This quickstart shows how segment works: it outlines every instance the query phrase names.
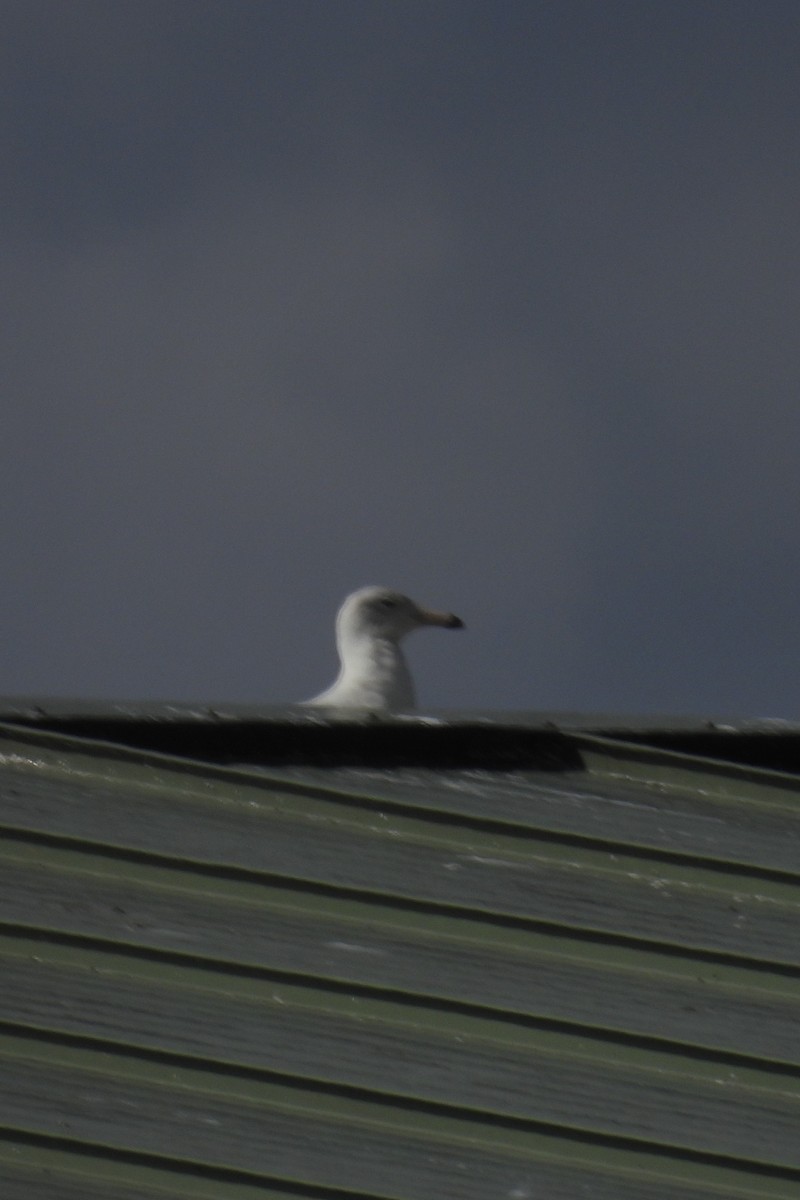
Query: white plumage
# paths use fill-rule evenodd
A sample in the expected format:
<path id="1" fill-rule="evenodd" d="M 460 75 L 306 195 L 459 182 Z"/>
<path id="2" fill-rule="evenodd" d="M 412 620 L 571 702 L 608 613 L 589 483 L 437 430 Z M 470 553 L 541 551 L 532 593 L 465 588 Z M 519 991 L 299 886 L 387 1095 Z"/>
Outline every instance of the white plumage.
<path id="1" fill-rule="evenodd" d="M 339 676 L 331 687 L 305 703 L 312 706 L 367 709 L 387 712 L 410 711 L 416 706 L 412 677 L 400 646 L 401 639 L 415 629 L 428 625 L 453 629 L 463 627 L 463 622 L 453 614 L 422 608 L 405 595 L 383 587 L 365 587 L 349 595 L 340 608 L 336 621 L 336 639 L 340 662 Z"/>

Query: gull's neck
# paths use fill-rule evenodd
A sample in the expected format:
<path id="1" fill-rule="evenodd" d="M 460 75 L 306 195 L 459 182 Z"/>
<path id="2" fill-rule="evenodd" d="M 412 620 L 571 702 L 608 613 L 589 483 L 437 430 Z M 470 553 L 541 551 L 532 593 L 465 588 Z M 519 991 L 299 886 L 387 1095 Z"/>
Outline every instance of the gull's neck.
<path id="1" fill-rule="evenodd" d="M 339 627 L 337 631 L 337 644 L 341 665 L 336 687 L 343 693 L 358 695 L 360 704 L 369 707 L 397 710 L 409 710 L 415 707 L 414 687 L 406 660 L 396 640 L 370 632 Z"/>

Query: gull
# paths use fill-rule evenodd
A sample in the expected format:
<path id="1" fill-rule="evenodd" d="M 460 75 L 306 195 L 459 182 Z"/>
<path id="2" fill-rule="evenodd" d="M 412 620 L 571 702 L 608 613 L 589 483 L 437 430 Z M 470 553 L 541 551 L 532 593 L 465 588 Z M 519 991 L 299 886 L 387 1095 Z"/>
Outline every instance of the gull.
<path id="1" fill-rule="evenodd" d="M 345 598 L 336 618 L 336 640 L 340 661 L 339 675 L 331 687 L 304 703 L 309 706 L 367 709 L 386 712 L 410 711 L 415 708 L 414 686 L 408 666 L 400 646 L 401 639 L 415 629 L 425 626 L 438 626 L 451 629 L 463 628 L 463 621 L 452 613 L 440 612 L 421 607 L 405 595 L 387 588 L 373 586 L 360 589 Z"/>

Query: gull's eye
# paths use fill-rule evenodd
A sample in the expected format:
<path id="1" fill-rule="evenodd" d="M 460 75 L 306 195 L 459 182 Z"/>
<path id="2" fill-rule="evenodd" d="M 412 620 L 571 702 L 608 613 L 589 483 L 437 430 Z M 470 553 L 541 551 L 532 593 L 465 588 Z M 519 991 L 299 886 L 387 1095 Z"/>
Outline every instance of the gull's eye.
<path id="1" fill-rule="evenodd" d="M 381 607 L 389 609 L 397 607 L 396 601 L 390 598 L 382 598 L 378 601 Z"/>

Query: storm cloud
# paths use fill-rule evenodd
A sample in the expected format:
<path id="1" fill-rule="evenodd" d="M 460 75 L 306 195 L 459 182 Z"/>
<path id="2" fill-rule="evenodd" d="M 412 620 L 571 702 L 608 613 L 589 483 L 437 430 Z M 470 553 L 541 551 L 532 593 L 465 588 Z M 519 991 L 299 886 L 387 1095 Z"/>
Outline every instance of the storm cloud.
<path id="1" fill-rule="evenodd" d="M 410 646 L 422 703 L 433 707 L 798 715 L 798 542 L 800 163 L 800 13 L 795 3 L 703 0 L 659 6 L 625 0 L 504 3 L 262 0 L 23 0 L 0 13 L 5 81 L 3 265 L 2 614 L 0 693 L 280 703 L 315 693 L 333 677 L 332 617 L 343 595 L 362 584 L 384 583 L 463 616 L 469 631 L 457 639 L 421 632 Z"/>

